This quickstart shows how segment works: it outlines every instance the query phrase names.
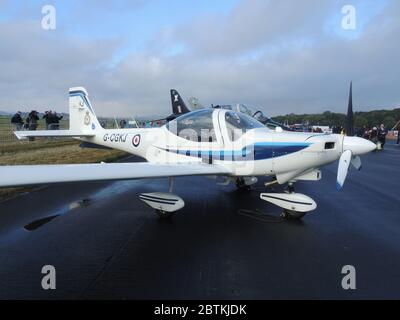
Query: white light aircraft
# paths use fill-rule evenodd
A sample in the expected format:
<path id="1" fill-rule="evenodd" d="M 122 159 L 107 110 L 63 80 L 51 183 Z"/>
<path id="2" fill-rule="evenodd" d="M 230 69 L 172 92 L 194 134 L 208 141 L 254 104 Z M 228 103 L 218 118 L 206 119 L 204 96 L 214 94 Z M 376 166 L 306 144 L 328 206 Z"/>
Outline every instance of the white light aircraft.
<path id="1" fill-rule="evenodd" d="M 270 130 L 253 118 L 235 111 L 220 109 L 204 109 L 187 113 L 158 128 L 112 129 L 103 129 L 97 119 L 85 89 L 80 86 L 69 90 L 70 129 L 55 131 L 16 131 L 15 133 L 20 140 L 30 137 L 72 137 L 88 143 L 121 150 L 143 158 L 147 161 L 136 163 L 115 163 L 19 166 L 0 166 L 0 187 L 13 187 L 29 185 L 90 181 L 155 178 L 170 177 L 170 192 L 143 193 L 138 197 L 155 210 L 163 218 L 184 207 L 184 200 L 173 193 L 173 178 L 181 176 L 225 176 L 226 182 L 235 181 L 239 187 L 252 185 L 257 182 L 257 177 L 273 177 L 265 186 L 275 183 L 289 185 L 288 191 L 281 193 L 261 193 L 259 198 L 283 208 L 285 217 L 299 218 L 317 207 L 316 202 L 309 197 L 294 191 L 294 182 L 301 180 L 317 181 L 321 179 L 320 167 L 339 160 L 337 183 L 339 189 L 343 186 L 351 163 L 357 170 L 361 168 L 360 155 L 373 151 L 376 145 L 362 138 L 331 134 L 320 134 L 274 131 Z"/>

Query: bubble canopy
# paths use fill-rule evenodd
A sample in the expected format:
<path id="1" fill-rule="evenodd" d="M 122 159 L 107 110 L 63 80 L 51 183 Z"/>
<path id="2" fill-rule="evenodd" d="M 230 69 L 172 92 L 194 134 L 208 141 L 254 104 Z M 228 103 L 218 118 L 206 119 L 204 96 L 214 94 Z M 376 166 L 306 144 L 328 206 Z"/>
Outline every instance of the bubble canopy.
<path id="1" fill-rule="evenodd" d="M 221 128 L 216 128 L 213 119 L 213 112 L 220 112 L 220 110 L 212 109 L 201 109 L 203 110 L 194 111 L 183 115 L 169 122 L 166 126 L 169 131 L 185 139 L 196 141 L 207 141 L 211 142 L 216 140 L 215 131 Z M 257 128 L 265 128 L 265 126 L 255 119 L 251 117 L 241 113 L 233 111 L 225 111 L 224 122 L 219 124 L 222 126 L 226 126 L 230 136 L 234 137 L 229 133 L 235 131 L 235 138 L 237 138 L 237 132 L 245 133 L 246 131 Z"/>

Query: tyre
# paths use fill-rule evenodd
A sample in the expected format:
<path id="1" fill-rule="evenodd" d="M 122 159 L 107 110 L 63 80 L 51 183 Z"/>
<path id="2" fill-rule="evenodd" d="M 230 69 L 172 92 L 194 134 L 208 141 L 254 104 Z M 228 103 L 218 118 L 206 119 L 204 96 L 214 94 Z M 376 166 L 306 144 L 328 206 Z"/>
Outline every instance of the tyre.
<path id="1" fill-rule="evenodd" d="M 238 178 L 236 181 L 236 186 L 238 191 L 241 191 L 246 192 L 251 190 L 251 187 L 245 184 L 244 180 L 242 178 Z"/>
<path id="2" fill-rule="evenodd" d="M 155 210 L 155 211 L 157 215 L 160 219 L 170 219 L 173 215 L 175 213 L 171 212 L 167 212 L 162 210 Z"/>
<path id="3" fill-rule="evenodd" d="M 301 219 L 307 214 L 304 212 L 299 212 L 291 210 L 284 209 L 281 216 L 285 219 Z"/>

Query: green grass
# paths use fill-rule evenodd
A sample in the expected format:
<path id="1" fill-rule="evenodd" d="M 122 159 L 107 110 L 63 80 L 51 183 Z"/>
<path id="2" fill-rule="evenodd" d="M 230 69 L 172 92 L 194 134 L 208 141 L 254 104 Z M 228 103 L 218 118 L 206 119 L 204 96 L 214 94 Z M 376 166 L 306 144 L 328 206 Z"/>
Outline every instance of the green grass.
<path id="1" fill-rule="evenodd" d="M 114 162 L 127 156 L 125 152 L 114 150 L 92 149 L 79 148 L 80 141 L 69 139 L 62 139 L 52 140 L 43 138 L 32 142 L 26 141 L 17 141 L 4 143 L 0 142 L 0 165 L 28 165 L 51 164 L 89 163 L 110 162 Z M 11 198 L 20 194 L 34 190 L 34 188 L 4 188 L 0 190 L 0 201 Z"/>
<path id="2" fill-rule="evenodd" d="M 4 143 L 16 141 L 17 139 L 14 134 L 13 132 L 15 129 L 13 125 L 11 123 L 11 116 L 0 116 L 0 146 Z M 60 121 L 60 129 L 68 129 L 69 125 L 69 121 L 64 119 Z M 44 130 L 46 129 L 46 125 L 44 119 L 40 119 L 38 123 L 38 127 L 37 130 Z"/>

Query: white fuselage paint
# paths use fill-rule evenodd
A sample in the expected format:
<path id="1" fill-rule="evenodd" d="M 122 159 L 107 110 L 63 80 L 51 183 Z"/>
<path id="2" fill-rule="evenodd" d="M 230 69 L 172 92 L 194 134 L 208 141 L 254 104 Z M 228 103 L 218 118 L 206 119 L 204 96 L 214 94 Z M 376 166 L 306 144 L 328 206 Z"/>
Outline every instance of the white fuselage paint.
<path id="1" fill-rule="evenodd" d="M 94 137 L 80 139 L 84 141 L 119 150 L 141 157 L 152 163 L 198 163 L 207 160 L 194 156 L 189 156 L 185 154 L 177 154 L 166 150 L 199 150 L 203 151 L 212 150 L 216 152 L 224 151 L 228 153 L 232 151 L 240 152 L 244 147 L 262 143 L 271 144 L 299 144 L 310 143 L 307 147 L 295 152 L 287 154 L 275 154 L 271 157 L 266 159 L 238 159 L 234 161 L 227 159 L 213 159 L 212 163 L 226 166 L 233 176 L 267 176 L 276 175 L 279 183 L 286 183 L 305 172 L 331 163 L 339 159 L 343 151 L 343 136 L 335 134 L 322 134 L 287 132 L 277 132 L 264 128 L 252 129 L 244 134 L 241 138 L 234 142 L 228 138 L 226 124 L 222 120 L 226 111 L 216 109 L 214 113 L 214 127 L 216 135 L 216 142 L 194 142 L 177 136 L 168 130 L 166 126 L 158 128 L 126 129 L 96 129 Z M 326 143 L 334 143 L 334 148 L 326 149 Z M 133 138 L 140 134 L 139 143 L 134 143 Z"/>

